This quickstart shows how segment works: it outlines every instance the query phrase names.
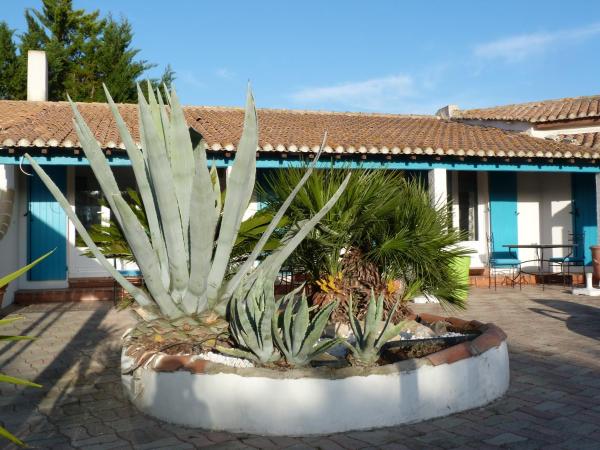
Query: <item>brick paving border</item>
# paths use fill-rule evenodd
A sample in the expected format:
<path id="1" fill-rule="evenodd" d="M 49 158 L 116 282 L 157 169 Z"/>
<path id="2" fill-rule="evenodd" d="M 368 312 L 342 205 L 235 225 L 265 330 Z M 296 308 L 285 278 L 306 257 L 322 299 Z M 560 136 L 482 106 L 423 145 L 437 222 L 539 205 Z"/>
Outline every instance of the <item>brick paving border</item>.
<path id="1" fill-rule="evenodd" d="M 477 449 L 500 448 L 531 449 L 600 449 L 600 299 L 573 297 L 554 287 L 545 289 L 527 287 L 522 291 L 504 288 L 498 290 L 476 289 L 472 291 L 468 310 L 460 313 L 443 311 L 438 305 L 417 305 L 415 311 L 494 322 L 508 334 L 511 363 L 511 385 L 507 395 L 485 407 L 411 425 L 314 437 L 266 437 L 195 430 L 167 424 L 141 414 L 127 402 L 121 390 L 119 371 L 120 336 L 132 322 L 128 312 L 117 312 L 106 303 L 33 305 L 14 311 L 24 316 L 23 320 L 3 329 L 2 333 L 28 334 L 39 336 L 38 340 L 0 345 L 0 367 L 5 373 L 30 379 L 43 384 L 42 390 L 0 384 L 0 421 L 35 448 L 54 449 L 82 448 L 87 449 L 184 449 L 188 448 L 237 449 L 251 448 L 270 449 L 286 448 L 295 449 Z M 0 441 L 0 448 L 17 448 Z"/>

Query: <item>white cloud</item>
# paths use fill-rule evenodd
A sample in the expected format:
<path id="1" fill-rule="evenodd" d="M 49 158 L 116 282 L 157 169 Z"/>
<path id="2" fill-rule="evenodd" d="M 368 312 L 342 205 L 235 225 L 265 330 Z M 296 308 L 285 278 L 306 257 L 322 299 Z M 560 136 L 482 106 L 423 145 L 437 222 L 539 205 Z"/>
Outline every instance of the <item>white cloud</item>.
<path id="1" fill-rule="evenodd" d="M 226 68 L 220 68 L 215 71 L 216 76 L 223 79 L 230 80 L 234 78 L 236 74 L 232 71 Z"/>
<path id="2" fill-rule="evenodd" d="M 382 111 L 387 110 L 397 110 L 404 99 L 414 97 L 417 93 L 417 89 L 411 76 L 400 74 L 379 78 L 374 78 L 362 81 L 342 83 L 330 86 L 312 87 L 301 89 L 291 94 L 291 99 L 298 103 L 308 104 L 323 103 L 336 104 L 346 107 L 361 109 Z"/>
<path id="3" fill-rule="evenodd" d="M 485 59 L 502 59 L 508 62 L 516 62 L 536 53 L 541 53 L 548 49 L 551 45 L 584 40 L 594 36 L 600 34 L 600 23 L 595 23 L 590 25 L 582 27 L 552 32 L 545 32 L 519 35 L 505 38 L 477 45 L 474 49 L 475 56 Z"/>
<path id="4" fill-rule="evenodd" d="M 185 70 L 177 73 L 177 81 L 197 89 L 205 87 L 205 83 L 192 72 L 187 70 Z"/>

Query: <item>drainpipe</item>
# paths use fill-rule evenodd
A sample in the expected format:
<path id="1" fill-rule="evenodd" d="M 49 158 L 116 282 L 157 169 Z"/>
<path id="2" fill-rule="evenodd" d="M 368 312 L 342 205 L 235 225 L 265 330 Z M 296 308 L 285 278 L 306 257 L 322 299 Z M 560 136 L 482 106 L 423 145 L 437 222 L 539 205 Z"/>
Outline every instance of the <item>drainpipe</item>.
<path id="1" fill-rule="evenodd" d="M 27 78 L 27 101 L 48 101 L 48 72 L 47 59 L 45 51 L 32 50 L 28 51 Z"/>

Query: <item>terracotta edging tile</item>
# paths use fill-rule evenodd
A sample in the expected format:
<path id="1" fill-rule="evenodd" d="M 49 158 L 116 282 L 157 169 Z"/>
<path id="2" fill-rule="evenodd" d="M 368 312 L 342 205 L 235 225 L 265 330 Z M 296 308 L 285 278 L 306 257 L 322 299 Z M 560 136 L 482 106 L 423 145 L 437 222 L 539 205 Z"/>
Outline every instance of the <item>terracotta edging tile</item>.
<path id="1" fill-rule="evenodd" d="M 198 374 L 200 373 L 204 373 L 206 366 L 209 361 L 202 359 L 194 359 L 196 360 L 192 360 L 185 364 L 184 369 L 192 373 Z"/>
<path id="2" fill-rule="evenodd" d="M 188 355 L 162 355 L 154 364 L 153 369 L 158 372 L 168 372 L 175 371 L 180 369 L 190 362 L 192 356 Z"/>
<path id="3" fill-rule="evenodd" d="M 450 364 L 457 361 L 468 358 L 472 356 L 469 342 L 465 342 L 453 346 L 426 356 L 426 359 L 430 361 L 431 364 L 435 366 L 443 364 Z"/>

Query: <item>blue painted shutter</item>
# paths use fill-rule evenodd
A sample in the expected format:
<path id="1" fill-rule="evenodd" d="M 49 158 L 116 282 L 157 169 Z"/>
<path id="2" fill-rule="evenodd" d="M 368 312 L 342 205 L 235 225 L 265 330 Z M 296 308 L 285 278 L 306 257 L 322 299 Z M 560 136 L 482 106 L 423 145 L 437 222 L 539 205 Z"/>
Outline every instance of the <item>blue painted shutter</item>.
<path id="1" fill-rule="evenodd" d="M 577 174 L 572 174 L 573 230 L 573 234 L 578 234 L 583 236 L 583 242 L 576 248 L 575 253 L 577 257 L 584 257 L 585 263 L 592 264 L 590 245 L 597 245 L 598 237 L 597 222 L 596 199 L 595 174 Z"/>
<path id="2" fill-rule="evenodd" d="M 67 221 L 65 213 L 47 189 L 39 177 L 35 175 L 28 177 L 29 183 L 28 214 L 28 234 L 29 238 L 28 247 L 28 261 L 31 262 L 43 254 L 55 248 L 55 252 L 49 257 L 28 272 L 28 279 L 32 281 L 65 280 L 67 271 L 66 239 Z M 66 193 L 66 166 L 47 166 L 43 168 L 65 195 Z"/>
<path id="3" fill-rule="evenodd" d="M 514 172 L 489 172 L 490 223 L 494 241 L 494 246 L 493 251 L 500 253 L 508 253 L 508 249 L 502 246 L 509 244 L 518 244 L 517 202 L 517 174 Z"/>

